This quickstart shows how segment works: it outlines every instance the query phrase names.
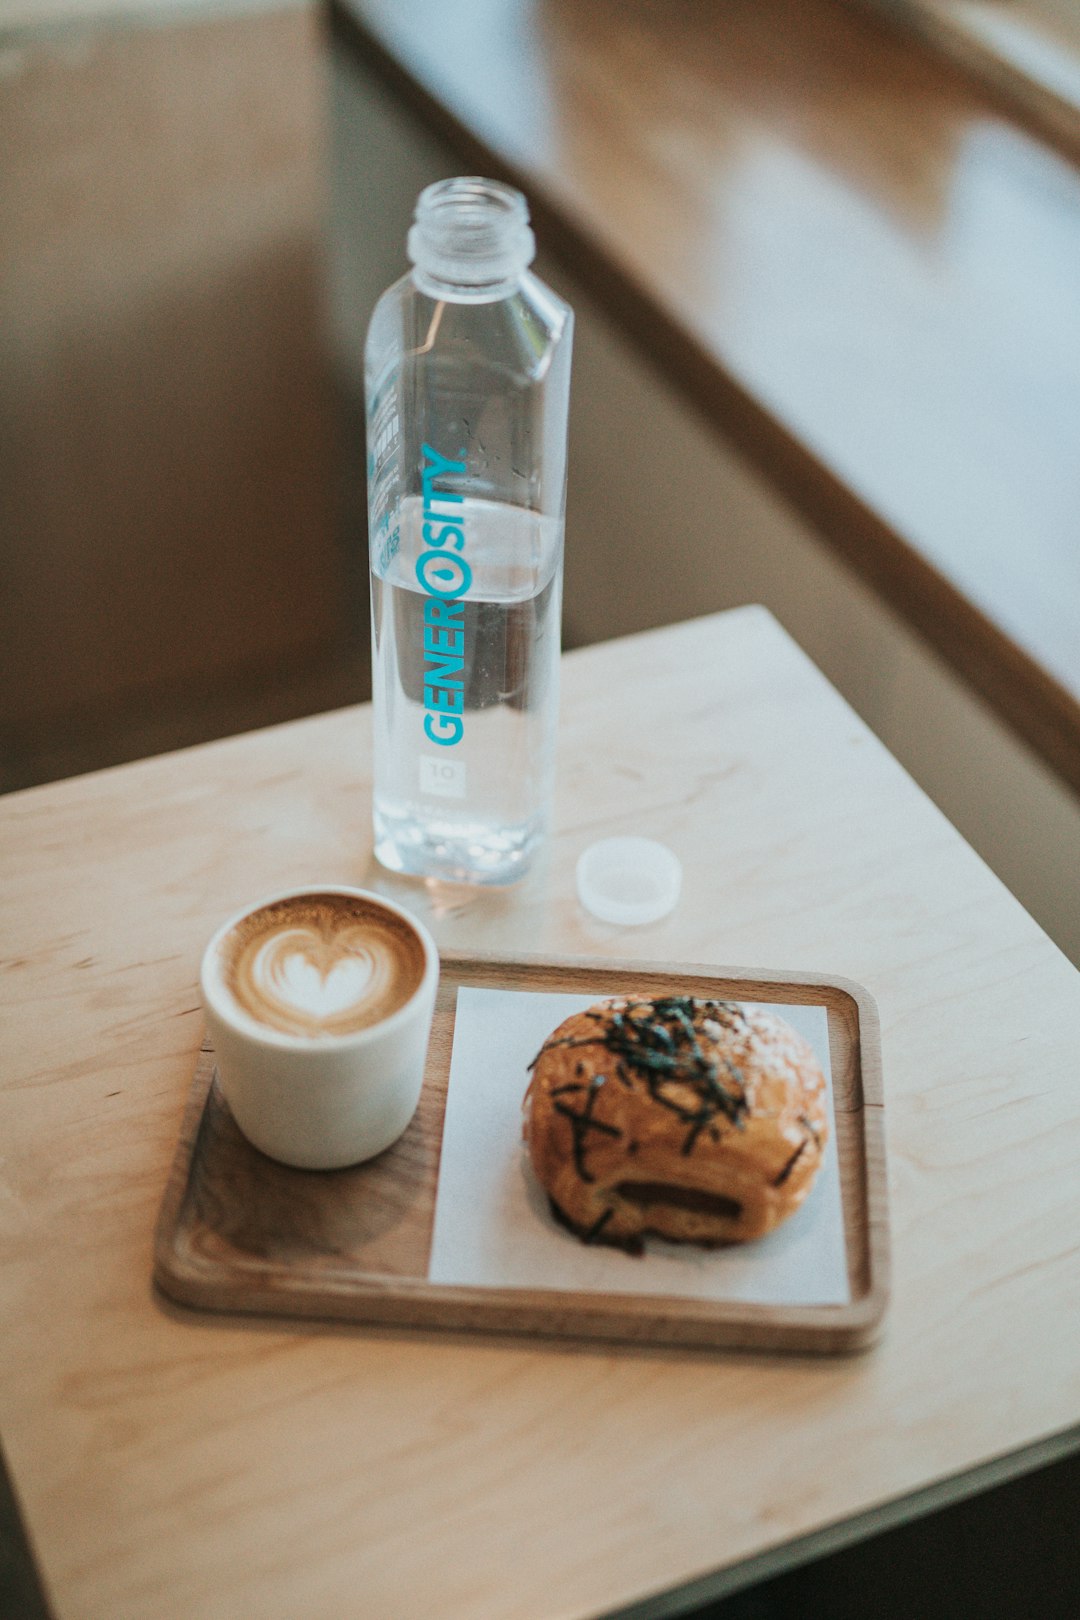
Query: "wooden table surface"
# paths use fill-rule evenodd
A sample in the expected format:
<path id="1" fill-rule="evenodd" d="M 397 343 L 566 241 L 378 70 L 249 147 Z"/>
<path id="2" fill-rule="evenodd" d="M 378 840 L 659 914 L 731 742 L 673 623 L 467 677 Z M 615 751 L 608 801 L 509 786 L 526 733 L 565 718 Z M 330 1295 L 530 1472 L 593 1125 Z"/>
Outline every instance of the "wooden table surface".
<path id="1" fill-rule="evenodd" d="M 0 1040 L 0 1426 L 15 1483 L 59 1620 L 570 1620 L 627 1607 L 637 1615 L 677 1612 L 678 1600 L 644 1601 L 695 1581 L 698 1596 L 846 1536 L 882 1503 L 903 1514 L 944 1478 L 953 1491 L 1039 1458 L 1080 1438 L 1080 1180 L 1080 977 L 765 612 L 745 609 L 575 653 L 566 659 L 556 833 L 548 862 L 517 891 L 486 895 L 389 880 L 369 863 L 370 713 L 351 709 L 0 799 L 0 862 L 4 883 Z M 862 1357 L 830 1359 L 636 1350 L 216 1318 L 170 1306 L 151 1287 L 152 1235 L 203 1030 L 195 979 L 201 946 L 223 915 L 274 888 L 325 880 L 371 882 L 410 901 L 446 945 L 675 959 L 848 975 L 868 985 L 882 1011 L 894 1279 L 884 1341 Z M 591 839 L 629 830 L 666 839 L 686 864 L 683 901 L 662 924 L 627 932 L 588 920 L 573 899 L 573 863 Z"/>
<path id="2" fill-rule="evenodd" d="M 1080 338 L 1080 170 L 957 69 L 865 11 L 828 0 L 589 0 L 329 0 L 338 36 L 460 154 L 462 165 L 508 178 L 528 192 L 541 239 L 726 438 L 735 443 L 853 567 L 1072 785 L 1080 791 Z"/>

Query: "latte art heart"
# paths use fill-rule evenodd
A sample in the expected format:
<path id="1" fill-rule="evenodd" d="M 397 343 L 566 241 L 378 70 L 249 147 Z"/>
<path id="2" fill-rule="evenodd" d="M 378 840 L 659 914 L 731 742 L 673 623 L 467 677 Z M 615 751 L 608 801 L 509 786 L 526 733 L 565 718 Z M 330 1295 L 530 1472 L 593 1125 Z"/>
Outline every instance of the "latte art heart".
<path id="1" fill-rule="evenodd" d="M 253 983 L 259 995 L 312 1017 L 325 1018 L 359 1005 L 377 982 L 380 961 L 367 950 L 364 940 L 354 953 L 329 959 L 326 943 L 310 930 L 297 928 L 266 941 L 250 963 Z M 336 940 L 335 948 L 343 948 L 342 942 Z"/>
<path id="2" fill-rule="evenodd" d="M 419 939 L 402 919 L 368 901 L 331 893 L 300 896 L 273 904 L 245 918 L 225 942 L 225 979 L 234 999 L 254 1020 L 284 1034 L 306 1036 L 346 1034 L 379 1022 L 405 1003 L 420 985 L 424 970 L 424 953 Z"/>

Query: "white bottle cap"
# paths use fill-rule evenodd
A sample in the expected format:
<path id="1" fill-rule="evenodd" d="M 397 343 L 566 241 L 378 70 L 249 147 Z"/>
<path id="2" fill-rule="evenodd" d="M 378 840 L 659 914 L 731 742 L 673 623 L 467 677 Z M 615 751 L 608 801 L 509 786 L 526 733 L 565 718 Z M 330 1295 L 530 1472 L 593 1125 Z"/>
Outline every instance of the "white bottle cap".
<path id="1" fill-rule="evenodd" d="M 577 863 L 576 882 L 578 897 L 584 908 L 600 920 L 626 926 L 638 925 L 656 921 L 667 915 L 677 903 L 681 891 L 682 867 L 677 856 L 663 844 L 643 837 L 614 837 L 594 843 L 583 852 Z"/>

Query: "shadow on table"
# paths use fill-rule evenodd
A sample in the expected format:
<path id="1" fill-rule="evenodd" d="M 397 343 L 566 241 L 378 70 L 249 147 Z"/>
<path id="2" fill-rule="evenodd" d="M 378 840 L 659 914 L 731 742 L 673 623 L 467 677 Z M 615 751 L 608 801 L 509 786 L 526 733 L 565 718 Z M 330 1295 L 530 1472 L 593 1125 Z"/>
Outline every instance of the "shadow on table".
<path id="1" fill-rule="evenodd" d="M 1080 1456 L 1072 1456 L 970 1499 L 690 1613 L 686 1620 L 1027 1620 L 1073 1620 L 1080 1612 Z"/>
<path id="2" fill-rule="evenodd" d="M 2 1453 L 0 1453 L 0 1620 L 53 1620 L 44 1596 Z"/>

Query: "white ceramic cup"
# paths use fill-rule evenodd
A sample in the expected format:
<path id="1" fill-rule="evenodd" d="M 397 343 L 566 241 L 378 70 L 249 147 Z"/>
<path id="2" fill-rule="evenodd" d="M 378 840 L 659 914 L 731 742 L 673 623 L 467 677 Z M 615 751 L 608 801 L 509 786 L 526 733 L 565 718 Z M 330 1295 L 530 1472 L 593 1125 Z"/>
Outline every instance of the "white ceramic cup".
<path id="1" fill-rule="evenodd" d="M 359 1163 L 383 1151 L 402 1134 L 414 1114 L 421 1092 L 439 972 L 438 951 L 429 933 L 413 915 L 383 896 L 340 885 L 313 884 L 267 897 L 230 917 L 212 937 L 203 956 L 200 977 L 206 1020 L 217 1063 L 219 1084 L 240 1130 L 262 1152 L 289 1165 L 307 1169 L 331 1169 Z M 285 1035 L 251 1017 L 233 998 L 223 982 L 222 952 L 229 935 L 245 918 L 267 906 L 301 896 L 326 894 L 355 897 L 404 921 L 423 948 L 424 964 L 421 982 L 407 1000 L 378 1022 L 346 1034 Z"/>

